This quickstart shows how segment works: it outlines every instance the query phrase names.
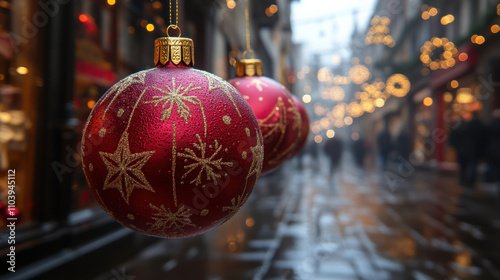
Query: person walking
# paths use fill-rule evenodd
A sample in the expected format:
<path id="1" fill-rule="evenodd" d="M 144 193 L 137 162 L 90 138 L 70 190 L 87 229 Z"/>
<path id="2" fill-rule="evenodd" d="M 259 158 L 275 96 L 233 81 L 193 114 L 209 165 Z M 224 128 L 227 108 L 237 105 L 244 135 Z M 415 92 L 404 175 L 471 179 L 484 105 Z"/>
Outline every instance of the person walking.
<path id="1" fill-rule="evenodd" d="M 386 169 L 389 158 L 389 156 L 393 149 L 393 147 L 391 135 L 389 131 L 387 121 L 384 128 L 377 137 L 377 143 L 382 169 Z"/>
<path id="2" fill-rule="evenodd" d="M 333 138 L 328 139 L 325 144 L 324 149 L 325 153 L 329 156 L 331 167 L 332 175 L 337 170 L 340 164 L 340 162 L 342 158 L 342 153 L 343 145 L 342 140 L 337 137 L 333 137 Z"/>
<path id="3" fill-rule="evenodd" d="M 461 122 L 453 129 L 450 135 L 450 144 L 456 149 L 459 167 L 459 184 L 466 187 L 471 188 L 473 187 L 476 180 L 477 172 L 477 165 L 479 160 L 483 155 L 485 140 L 485 130 L 484 125 L 478 117 L 478 112 L 476 111 L 472 113 L 472 120 L 466 121 L 468 117 L 463 117 Z"/>
<path id="4" fill-rule="evenodd" d="M 500 195 L 500 109 L 495 109 L 493 112 L 493 117 L 487 125 L 486 128 L 486 140 L 487 142 L 485 146 L 485 157 L 488 169 L 486 176 L 486 180 L 491 183 L 496 183 L 498 188 L 498 192 Z"/>

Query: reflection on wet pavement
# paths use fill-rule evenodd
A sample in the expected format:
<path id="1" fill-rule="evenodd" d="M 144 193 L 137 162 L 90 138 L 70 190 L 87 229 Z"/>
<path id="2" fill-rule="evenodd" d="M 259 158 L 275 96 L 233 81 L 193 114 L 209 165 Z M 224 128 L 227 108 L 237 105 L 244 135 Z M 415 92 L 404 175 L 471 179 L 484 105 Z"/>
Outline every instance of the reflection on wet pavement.
<path id="1" fill-rule="evenodd" d="M 453 179 L 422 171 L 418 171 L 396 186 L 387 179 L 387 173 L 373 171 L 365 173 L 352 166 L 348 157 L 341 169 L 334 175 L 329 174 L 329 162 L 322 155 L 317 159 L 307 155 L 299 159 L 295 159 L 273 174 L 262 177 L 250 199 L 237 215 L 219 228 L 201 236 L 180 240 L 160 240 L 124 265 L 128 275 L 141 279 L 205 279 L 209 280 L 276 279 L 333 279 L 337 280 L 350 279 L 500 279 L 500 197 L 493 193 L 484 191 L 465 191 L 454 183 Z M 114 279 L 112 273 L 101 276 L 97 279 Z"/>

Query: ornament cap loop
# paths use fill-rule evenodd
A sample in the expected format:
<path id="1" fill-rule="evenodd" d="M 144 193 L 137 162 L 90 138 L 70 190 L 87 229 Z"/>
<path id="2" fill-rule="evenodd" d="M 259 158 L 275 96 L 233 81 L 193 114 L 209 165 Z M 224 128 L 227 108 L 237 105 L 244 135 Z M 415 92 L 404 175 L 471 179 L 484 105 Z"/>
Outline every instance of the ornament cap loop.
<path id="1" fill-rule="evenodd" d="M 256 59 L 252 58 L 253 59 L 242 59 L 237 63 L 236 68 L 236 74 L 238 77 L 249 76 L 262 76 L 263 74 L 263 69 L 262 62 L 260 59 Z"/>
<path id="2" fill-rule="evenodd" d="M 177 66 L 182 62 L 187 66 L 192 67 L 194 64 L 194 45 L 192 39 L 188 38 L 176 37 L 162 37 L 155 40 L 155 44 L 154 61 L 156 66 L 163 66 L 171 62 Z"/>

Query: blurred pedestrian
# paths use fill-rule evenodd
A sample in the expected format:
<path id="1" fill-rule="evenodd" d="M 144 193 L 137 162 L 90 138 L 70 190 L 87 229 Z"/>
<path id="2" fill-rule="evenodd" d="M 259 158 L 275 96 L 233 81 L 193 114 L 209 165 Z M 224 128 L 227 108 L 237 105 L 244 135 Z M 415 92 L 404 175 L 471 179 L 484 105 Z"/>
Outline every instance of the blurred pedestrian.
<path id="1" fill-rule="evenodd" d="M 396 143 L 396 150 L 399 156 L 400 156 L 408 162 L 409 158 L 411 151 L 410 141 L 410 137 L 409 133 L 407 129 L 402 129 L 397 138 Z"/>
<path id="2" fill-rule="evenodd" d="M 327 140 L 325 144 L 324 149 L 325 153 L 329 156 L 331 164 L 331 167 L 332 173 L 336 173 L 335 172 L 340 164 L 340 162 L 342 158 L 342 151 L 343 145 L 342 140 L 337 137 L 333 137 L 333 138 Z"/>
<path id="3" fill-rule="evenodd" d="M 363 137 L 359 137 L 359 138 L 353 140 L 352 146 L 352 150 L 354 158 L 356 164 L 359 168 L 363 168 L 364 166 L 364 161 L 366 153 L 365 142 L 364 138 Z"/>
<path id="4" fill-rule="evenodd" d="M 380 132 L 377 138 L 377 143 L 382 169 L 386 169 L 390 153 L 392 152 L 393 148 L 392 139 L 388 128 L 388 124 L 386 121 L 384 129 Z"/>
<path id="5" fill-rule="evenodd" d="M 500 109 L 494 109 L 492 118 L 486 127 L 486 136 L 485 157 L 488 168 L 486 176 L 486 180 L 489 182 L 496 183 L 498 184 L 499 192 L 500 194 Z"/>
<path id="6" fill-rule="evenodd" d="M 462 114 L 462 118 L 459 124 L 457 124 L 450 134 L 450 144 L 456 149 L 459 167 L 459 184 L 460 184 L 466 187 L 472 188 L 476 180 L 477 170 L 477 165 L 479 160 L 483 155 L 485 140 L 485 129 L 484 125 L 478 117 L 478 112 L 475 110 L 472 114 L 468 112 Z"/>

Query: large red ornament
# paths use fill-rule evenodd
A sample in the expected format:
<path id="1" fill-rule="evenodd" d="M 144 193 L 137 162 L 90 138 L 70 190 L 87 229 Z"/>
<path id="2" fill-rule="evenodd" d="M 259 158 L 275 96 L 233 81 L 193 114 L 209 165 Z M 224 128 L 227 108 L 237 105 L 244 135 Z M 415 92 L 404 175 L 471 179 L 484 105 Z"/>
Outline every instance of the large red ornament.
<path id="1" fill-rule="evenodd" d="M 272 79 L 262 76 L 262 65 L 260 60 L 256 59 L 244 59 L 239 61 L 237 71 L 237 78 L 231 80 L 230 82 L 240 93 L 250 105 L 258 120 L 262 133 L 264 141 L 264 160 L 262 173 L 268 172 L 273 170 L 279 166 L 292 156 L 298 145 L 299 135 L 302 129 L 302 122 L 301 115 L 294 103 L 292 96 L 284 86 Z"/>
<path id="2" fill-rule="evenodd" d="M 97 201 L 112 217 L 125 226 L 148 235 L 171 238 L 180 238 L 200 234 L 221 224 L 237 212 L 250 195 L 261 172 L 263 157 L 263 142 L 257 120 L 248 104 L 230 84 L 210 73 L 192 68 L 193 49 L 190 38 L 158 38 L 155 43 L 155 63 L 158 67 L 130 75 L 111 87 L 92 110 L 84 130 L 82 142 L 83 167 L 91 190 Z"/>
<path id="3" fill-rule="evenodd" d="M 309 135 L 310 127 L 309 120 L 306 109 L 305 108 L 299 99 L 292 95 L 292 99 L 300 114 L 302 119 L 302 125 L 301 130 L 299 134 L 299 139 L 297 144 L 297 148 L 295 150 L 292 155 L 292 157 L 296 155 L 300 152 L 307 142 L 308 137 Z"/>

